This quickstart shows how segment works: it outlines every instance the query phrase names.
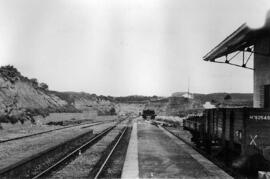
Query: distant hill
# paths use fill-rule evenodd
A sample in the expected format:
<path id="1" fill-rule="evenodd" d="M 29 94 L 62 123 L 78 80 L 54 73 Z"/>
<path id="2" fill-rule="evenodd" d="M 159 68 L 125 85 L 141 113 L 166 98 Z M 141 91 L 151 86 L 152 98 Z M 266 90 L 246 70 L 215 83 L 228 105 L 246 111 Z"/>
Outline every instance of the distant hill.
<path id="1" fill-rule="evenodd" d="M 158 115 L 179 115 L 186 112 L 192 110 L 198 110 L 200 111 L 204 109 L 205 102 L 206 103 L 211 106 L 220 107 L 252 107 L 253 94 L 249 93 L 219 93 L 203 94 L 197 93 L 187 96 L 192 96 L 192 98 L 185 97 L 188 92 L 174 92 L 170 97 L 148 96 L 140 96 L 136 95 L 123 97 L 115 97 L 114 99 L 116 103 L 143 104 L 145 109 L 154 109 Z"/>
<path id="2" fill-rule="evenodd" d="M 141 104 L 148 103 L 150 101 L 159 100 L 163 98 L 156 96 L 150 96 L 134 95 L 130 95 L 130 96 L 114 97 L 115 102 L 126 103 L 143 103 Z"/>
<path id="3" fill-rule="evenodd" d="M 202 94 L 196 94 L 196 93 L 192 95 L 194 95 L 194 99 L 198 100 L 202 103 L 204 103 L 208 101 L 214 104 L 226 107 L 252 107 L 253 101 L 253 94 L 251 93 L 220 93 Z M 227 97 L 229 96 L 231 98 L 226 100 L 226 95 Z"/>
<path id="4" fill-rule="evenodd" d="M 198 93 L 192 94 L 193 98 L 188 98 L 182 97 L 187 93 L 185 92 L 176 92 L 171 95 L 171 97 L 168 97 L 162 101 L 151 101 L 144 107 L 153 109 L 160 115 L 181 115 L 181 114 L 191 110 L 195 111 L 198 110 L 200 111 L 204 109 L 204 104 L 206 103 L 211 104 L 216 107 L 252 107 L 253 99 L 253 94 L 249 93 L 222 93 L 200 94 Z"/>
<path id="5" fill-rule="evenodd" d="M 171 96 L 174 97 L 181 97 L 188 92 L 174 92 L 174 94 L 173 92 Z"/>
<path id="6" fill-rule="evenodd" d="M 231 99 L 240 100 L 252 100 L 253 98 L 253 94 L 251 93 L 217 93 L 203 94 L 195 93 L 193 94 L 195 98 L 205 101 L 208 101 L 213 99 L 216 100 L 223 100 L 226 95 L 229 95 L 233 98 Z"/>

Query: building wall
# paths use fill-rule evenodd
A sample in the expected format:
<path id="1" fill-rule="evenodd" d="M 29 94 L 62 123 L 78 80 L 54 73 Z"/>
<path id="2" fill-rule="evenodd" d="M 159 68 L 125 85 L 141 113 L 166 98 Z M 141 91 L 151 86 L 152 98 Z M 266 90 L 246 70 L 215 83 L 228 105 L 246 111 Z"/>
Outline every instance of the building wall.
<path id="1" fill-rule="evenodd" d="M 269 54 L 270 52 L 270 38 L 265 38 L 265 37 L 262 39 L 258 39 L 254 46 L 255 53 L 254 56 L 254 86 L 253 105 L 255 107 L 264 107 L 264 85 L 269 85 L 270 83 L 270 56 L 260 54 Z"/>

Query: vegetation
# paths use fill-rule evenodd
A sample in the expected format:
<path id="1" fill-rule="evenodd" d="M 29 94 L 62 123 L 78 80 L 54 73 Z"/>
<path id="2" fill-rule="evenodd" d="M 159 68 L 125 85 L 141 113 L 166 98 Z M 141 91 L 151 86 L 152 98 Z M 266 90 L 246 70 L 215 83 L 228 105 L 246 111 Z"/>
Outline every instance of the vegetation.
<path id="1" fill-rule="evenodd" d="M 97 100 L 97 96 L 95 94 L 91 94 L 82 92 L 62 92 L 54 91 L 50 91 L 51 93 L 55 95 L 61 99 L 66 101 L 69 105 L 73 105 L 75 101 L 75 99 L 84 99 L 93 100 Z"/>
<path id="2" fill-rule="evenodd" d="M 93 120 L 85 119 L 79 119 L 81 120 L 77 119 L 77 120 L 74 118 L 73 118 L 69 120 L 59 121 L 51 121 L 45 124 L 48 125 L 61 126 L 65 126 L 79 124 L 86 122 L 89 122 Z"/>
<path id="3" fill-rule="evenodd" d="M 30 78 L 30 81 L 33 87 L 36 88 L 39 86 L 38 81 L 36 78 L 32 78 L 31 80 Z"/>
<path id="4" fill-rule="evenodd" d="M 116 108 L 112 107 L 108 110 L 108 109 L 99 110 L 101 109 L 98 110 L 98 114 L 99 116 L 108 115 L 116 115 L 117 114 L 115 109 Z"/>
<path id="5" fill-rule="evenodd" d="M 110 110 L 110 115 L 116 115 L 116 111 L 114 107 L 113 106 Z"/>
<path id="6" fill-rule="evenodd" d="M 224 100 L 228 100 L 232 99 L 232 98 L 228 93 L 224 98 Z"/>
<path id="7" fill-rule="evenodd" d="M 231 99 L 231 104 L 234 105 L 234 104 L 237 106 L 252 106 L 253 97 L 252 93 L 216 93 L 213 93 L 209 94 L 194 94 L 194 99 L 201 101 L 203 104 L 208 101 L 210 101 L 213 103 L 222 103 L 224 100 L 226 96 L 227 99 L 230 95 Z"/>
<path id="8" fill-rule="evenodd" d="M 40 88 L 44 90 L 48 90 L 49 86 L 45 83 L 40 83 Z"/>
<path id="9" fill-rule="evenodd" d="M 22 77 L 20 72 L 14 67 L 11 65 L 6 65 L 8 66 L 4 66 L 0 67 L 0 75 L 6 80 L 11 81 L 9 82 L 13 83 L 18 80 Z"/>
<path id="10" fill-rule="evenodd" d="M 138 103 L 145 103 L 149 101 L 154 101 L 159 99 L 159 97 L 155 96 L 145 96 L 133 95 L 133 96 L 117 97 L 114 98 L 116 102 L 127 103 L 137 102 Z"/>
<path id="11" fill-rule="evenodd" d="M 72 106 L 66 105 L 68 106 L 66 106 L 59 108 L 53 108 L 51 107 L 39 109 L 38 108 L 34 109 L 26 109 L 22 112 L 21 113 L 16 115 L 12 115 L 10 112 L 0 115 L 0 129 L 2 129 L 1 124 L 2 123 L 9 123 L 14 124 L 19 122 L 23 125 L 25 121 L 29 121 L 33 124 L 35 124 L 35 121 L 34 116 L 38 116 L 39 115 L 45 118 L 46 117 L 51 113 L 57 113 L 68 112 L 72 112 L 76 113 L 77 112 L 82 112 Z"/>

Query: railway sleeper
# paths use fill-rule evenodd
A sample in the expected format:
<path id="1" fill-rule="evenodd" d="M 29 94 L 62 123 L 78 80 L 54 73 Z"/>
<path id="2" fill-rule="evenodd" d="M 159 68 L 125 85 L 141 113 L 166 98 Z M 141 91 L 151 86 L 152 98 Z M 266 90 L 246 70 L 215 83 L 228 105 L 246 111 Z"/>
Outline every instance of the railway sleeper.
<path id="1" fill-rule="evenodd" d="M 79 136 L 75 138 L 71 139 L 53 147 L 34 155 L 6 168 L 0 171 L 0 178 L 18 178 L 19 175 L 20 177 L 21 178 L 31 178 L 38 174 L 41 171 L 45 169 L 57 161 L 71 151 L 72 151 L 86 142 L 90 139 L 94 137 L 93 132 L 92 130 Z M 111 127 L 111 128 L 109 131 L 114 127 Z"/>
<path id="2" fill-rule="evenodd" d="M 89 178 L 95 178 L 96 175 L 98 171 L 104 162 L 111 151 L 113 147 L 116 143 L 117 141 L 120 137 L 123 132 L 124 132 L 125 128 L 124 127 L 115 138 L 107 147 L 105 150 L 105 151 L 102 152 L 102 156 L 99 160 L 95 165 L 95 167 L 93 167 L 93 170 L 89 172 Z"/>

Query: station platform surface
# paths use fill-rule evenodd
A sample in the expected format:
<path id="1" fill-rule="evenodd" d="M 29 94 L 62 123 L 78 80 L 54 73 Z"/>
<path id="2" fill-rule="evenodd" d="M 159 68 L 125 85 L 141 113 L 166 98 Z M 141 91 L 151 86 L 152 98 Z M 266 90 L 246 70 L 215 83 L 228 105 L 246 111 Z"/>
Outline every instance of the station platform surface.
<path id="1" fill-rule="evenodd" d="M 232 177 L 187 145 L 165 130 L 140 119 L 134 122 L 130 141 L 124 166 L 122 173 L 122 178 L 195 178 L 232 178 Z"/>

